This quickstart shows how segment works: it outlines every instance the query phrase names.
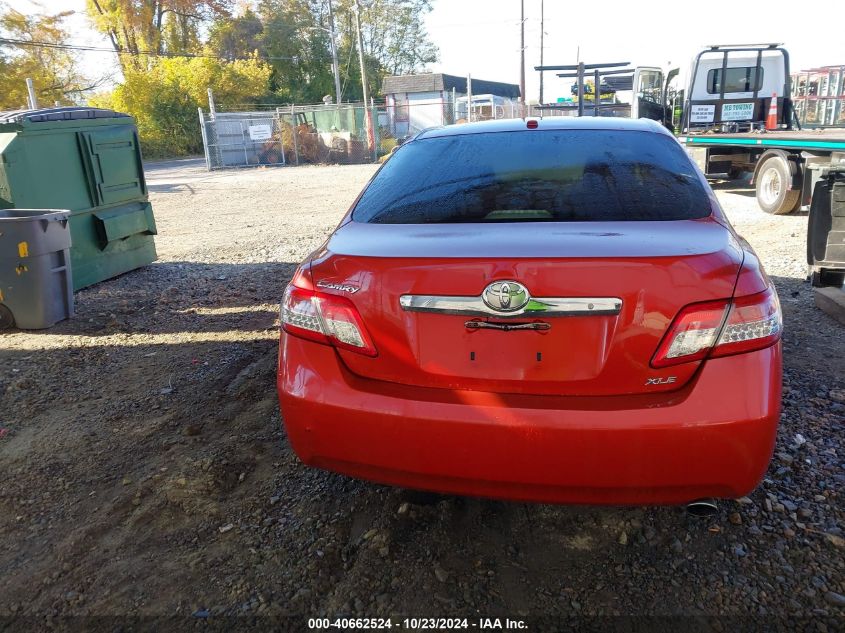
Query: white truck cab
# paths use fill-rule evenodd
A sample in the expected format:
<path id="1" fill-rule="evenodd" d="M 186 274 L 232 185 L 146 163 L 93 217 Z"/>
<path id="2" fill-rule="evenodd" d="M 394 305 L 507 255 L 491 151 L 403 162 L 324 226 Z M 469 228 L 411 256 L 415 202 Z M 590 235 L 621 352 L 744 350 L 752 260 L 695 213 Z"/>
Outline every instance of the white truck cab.
<path id="1" fill-rule="evenodd" d="M 693 131 L 703 128 L 717 128 L 721 131 L 747 131 L 764 127 L 773 95 L 778 103 L 778 126 L 786 126 L 791 117 L 789 59 L 787 51 L 776 44 L 714 46 L 701 51 L 693 60 L 687 93 L 682 126 L 683 131 Z"/>

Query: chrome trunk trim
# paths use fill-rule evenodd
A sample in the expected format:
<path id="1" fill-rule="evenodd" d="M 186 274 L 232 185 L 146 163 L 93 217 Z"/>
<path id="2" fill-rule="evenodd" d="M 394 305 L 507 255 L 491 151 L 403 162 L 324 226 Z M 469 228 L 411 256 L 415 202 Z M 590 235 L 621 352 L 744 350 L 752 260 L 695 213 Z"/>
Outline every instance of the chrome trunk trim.
<path id="1" fill-rule="evenodd" d="M 489 307 L 481 297 L 421 295 L 401 295 L 399 301 L 401 308 L 406 311 L 417 312 L 427 312 L 465 316 L 494 317 L 506 319 L 521 318 L 535 316 L 539 318 L 571 316 L 606 315 L 616 315 L 620 313 L 622 305 L 622 299 L 611 297 L 569 297 L 565 298 L 531 297 L 525 306 L 516 311 L 510 312 L 497 311 Z"/>

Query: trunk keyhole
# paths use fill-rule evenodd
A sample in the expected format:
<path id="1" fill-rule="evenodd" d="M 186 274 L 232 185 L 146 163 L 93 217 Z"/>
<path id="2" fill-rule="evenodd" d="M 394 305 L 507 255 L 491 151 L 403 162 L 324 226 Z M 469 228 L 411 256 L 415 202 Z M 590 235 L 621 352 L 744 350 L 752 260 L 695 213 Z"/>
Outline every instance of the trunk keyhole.
<path id="1" fill-rule="evenodd" d="M 536 355 L 536 360 L 539 362 L 543 361 L 542 360 L 542 354 L 541 352 L 537 352 Z"/>
<path id="2" fill-rule="evenodd" d="M 475 352 L 473 351 L 471 352 L 470 353 L 470 359 L 471 361 L 475 361 Z"/>

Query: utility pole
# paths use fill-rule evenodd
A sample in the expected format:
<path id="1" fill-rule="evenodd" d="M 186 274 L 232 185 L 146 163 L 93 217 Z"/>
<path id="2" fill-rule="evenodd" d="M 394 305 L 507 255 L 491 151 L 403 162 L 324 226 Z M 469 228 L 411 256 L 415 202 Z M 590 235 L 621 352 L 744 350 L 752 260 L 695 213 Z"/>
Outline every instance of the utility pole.
<path id="1" fill-rule="evenodd" d="M 365 58 L 363 46 L 363 39 L 361 27 L 359 0 L 355 0 L 354 8 L 356 23 L 357 39 L 359 51 L 363 95 L 365 114 L 365 122 L 367 135 L 368 147 L 369 151 L 372 155 L 375 149 L 372 115 L 370 108 L 370 101 L 365 62 Z"/>
<path id="2" fill-rule="evenodd" d="M 584 78 L 585 64 L 579 61 L 577 68 L 577 82 L 578 104 L 578 117 L 584 117 Z"/>
<path id="3" fill-rule="evenodd" d="M 472 95 L 472 81 L 471 74 L 468 74 L 467 77 L 467 122 L 473 122 Z"/>
<path id="4" fill-rule="evenodd" d="M 540 66 L 544 66 L 544 0 L 541 0 L 541 17 L 540 40 Z M 540 71 L 540 78 L 539 99 L 540 105 L 544 104 L 544 71 Z"/>
<path id="5" fill-rule="evenodd" d="M 333 7 L 332 0 L 328 0 L 329 22 L 331 49 L 333 64 L 334 78 L 336 94 L 336 103 L 340 105 L 342 96 L 341 91 L 340 75 L 337 50 L 335 26 L 333 14 Z"/>
<path id="6" fill-rule="evenodd" d="M 210 114 L 213 119 L 216 115 L 216 109 L 213 91 L 211 87 L 207 87 L 207 91 L 209 107 Z"/>
<path id="7" fill-rule="evenodd" d="M 31 78 L 26 78 L 25 82 L 27 87 L 29 106 L 29 108 L 33 110 L 38 109 L 38 104 L 33 82 Z"/>
<path id="8" fill-rule="evenodd" d="M 521 46 L 520 87 L 520 101 L 522 108 L 521 116 L 526 116 L 525 109 L 525 21 L 524 0 L 521 0 L 521 20 L 520 24 L 521 28 Z"/>

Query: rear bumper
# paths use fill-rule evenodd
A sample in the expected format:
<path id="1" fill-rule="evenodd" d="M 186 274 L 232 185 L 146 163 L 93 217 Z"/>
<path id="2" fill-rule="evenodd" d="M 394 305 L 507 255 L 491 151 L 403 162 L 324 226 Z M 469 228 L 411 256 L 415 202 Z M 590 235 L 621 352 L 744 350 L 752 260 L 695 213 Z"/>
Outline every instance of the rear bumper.
<path id="1" fill-rule="evenodd" d="M 409 387 L 359 378 L 347 371 L 332 348 L 282 334 L 278 387 L 284 422 L 291 445 L 303 463 L 376 482 L 456 494 L 557 503 L 612 504 L 678 504 L 704 497 L 730 498 L 745 495 L 758 484 L 766 470 L 774 448 L 781 401 L 781 344 L 758 352 L 708 361 L 691 384 L 672 394 L 605 398 L 526 396 Z"/>

